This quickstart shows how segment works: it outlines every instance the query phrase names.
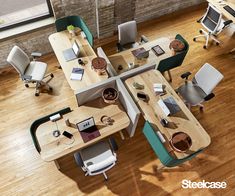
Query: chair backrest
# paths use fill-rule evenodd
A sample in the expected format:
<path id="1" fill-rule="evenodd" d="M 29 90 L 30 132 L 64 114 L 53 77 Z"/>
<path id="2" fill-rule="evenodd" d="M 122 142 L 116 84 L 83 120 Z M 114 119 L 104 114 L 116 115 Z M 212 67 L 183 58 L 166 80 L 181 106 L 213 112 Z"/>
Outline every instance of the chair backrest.
<path id="1" fill-rule="evenodd" d="M 143 132 L 148 141 L 155 153 L 158 157 L 162 164 L 168 167 L 173 167 L 179 165 L 184 162 L 189 160 L 196 156 L 196 155 L 202 151 L 203 150 L 199 150 L 186 157 L 182 159 L 179 159 L 175 158 L 171 155 L 169 153 L 161 141 L 156 133 L 156 131 L 152 128 L 151 124 L 147 121 L 146 120 L 143 130 Z"/>
<path id="2" fill-rule="evenodd" d="M 206 13 L 202 19 L 201 22 L 204 27 L 210 32 L 216 32 L 220 25 L 222 17 L 222 13 L 212 5 L 210 4 L 208 4 L 207 12 Z"/>
<path id="3" fill-rule="evenodd" d="M 56 28 L 57 32 L 63 31 L 67 29 L 67 26 L 72 25 L 76 27 L 79 27 L 85 34 L 88 41 L 91 46 L 93 46 L 93 36 L 91 32 L 87 26 L 86 24 L 81 17 L 77 16 L 65 16 L 67 17 L 60 18 L 55 21 Z"/>
<path id="4" fill-rule="evenodd" d="M 211 93 L 218 83 L 222 80 L 224 76 L 217 70 L 211 65 L 207 63 L 205 63 L 196 74 L 195 73 L 194 79 L 199 87 L 204 91 L 207 95 Z"/>
<path id="5" fill-rule="evenodd" d="M 122 46 L 123 45 L 131 43 L 134 43 L 136 41 L 137 33 L 137 28 L 136 21 L 130 21 L 123 23 L 119 25 L 118 26 L 118 36 L 119 42 Z"/>
<path id="6" fill-rule="evenodd" d="M 102 173 L 106 171 L 115 165 L 116 160 L 116 154 L 112 152 L 108 142 L 106 141 L 102 141 L 93 145 L 81 150 L 81 156 L 83 160 L 84 167 L 86 168 L 89 173 L 89 175 L 94 175 Z"/>
<path id="7" fill-rule="evenodd" d="M 185 46 L 185 48 L 180 52 L 173 56 L 167 58 L 160 61 L 158 67 L 157 65 L 157 70 L 158 70 L 163 73 L 164 72 L 179 66 L 183 63 L 185 57 L 189 49 L 189 45 L 187 41 L 179 34 L 177 34 L 175 38 L 183 42 Z"/>
<path id="8" fill-rule="evenodd" d="M 14 46 L 10 52 L 7 58 L 7 62 L 11 64 L 17 71 L 20 75 L 24 75 L 25 71 L 27 67 L 30 63 L 30 60 L 28 56 L 22 49 L 17 46 Z"/>

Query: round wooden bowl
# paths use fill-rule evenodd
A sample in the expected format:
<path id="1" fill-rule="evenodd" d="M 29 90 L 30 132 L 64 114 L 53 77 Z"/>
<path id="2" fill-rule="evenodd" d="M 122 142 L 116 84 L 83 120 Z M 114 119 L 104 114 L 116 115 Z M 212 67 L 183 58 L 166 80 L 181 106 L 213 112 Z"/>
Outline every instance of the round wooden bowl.
<path id="1" fill-rule="evenodd" d="M 189 135 L 183 132 L 177 132 L 173 134 L 170 140 L 170 145 L 174 151 L 175 150 L 177 152 L 183 153 L 187 152 L 192 145 L 192 141 Z"/>
<path id="2" fill-rule="evenodd" d="M 101 74 L 105 73 L 107 67 L 107 63 L 105 59 L 101 57 L 97 57 L 93 59 L 91 65 L 92 63 L 92 67 L 98 74 L 99 75 L 103 75 Z"/>
<path id="3" fill-rule="evenodd" d="M 102 97 L 105 103 L 113 104 L 118 99 L 119 95 L 118 91 L 116 89 L 109 87 L 111 88 L 108 88 L 104 89 L 102 93 Z"/>
<path id="4" fill-rule="evenodd" d="M 169 48 L 174 50 L 176 52 L 180 52 L 181 51 L 185 48 L 185 44 L 181 41 L 177 39 L 173 40 L 170 44 Z"/>

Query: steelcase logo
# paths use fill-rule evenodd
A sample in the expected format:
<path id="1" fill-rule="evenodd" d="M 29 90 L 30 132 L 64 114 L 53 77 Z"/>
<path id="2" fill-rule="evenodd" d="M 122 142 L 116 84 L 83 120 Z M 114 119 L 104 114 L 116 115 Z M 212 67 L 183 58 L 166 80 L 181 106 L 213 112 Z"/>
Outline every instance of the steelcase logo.
<path id="1" fill-rule="evenodd" d="M 204 180 L 200 182 L 193 182 L 189 180 L 185 180 L 187 179 L 183 180 L 182 181 L 182 188 L 187 189 L 192 188 L 196 189 L 195 188 L 203 189 L 201 188 L 205 189 L 203 188 L 212 189 L 216 189 L 225 188 L 227 187 L 227 183 L 225 182 L 208 182 Z"/>

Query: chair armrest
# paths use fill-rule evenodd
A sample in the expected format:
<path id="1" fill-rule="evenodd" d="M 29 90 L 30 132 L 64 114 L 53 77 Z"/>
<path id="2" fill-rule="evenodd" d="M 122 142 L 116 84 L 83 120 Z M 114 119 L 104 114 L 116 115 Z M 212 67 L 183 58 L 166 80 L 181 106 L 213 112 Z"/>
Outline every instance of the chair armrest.
<path id="1" fill-rule="evenodd" d="M 148 38 L 144 35 L 141 35 L 141 40 L 140 41 L 141 43 L 145 43 L 149 42 Z"/>
<path id="2" fill-rule="evenodd" d="M 121 44 L 119 43 L 116 44 L 117 48 L 118 52 L 124 51 L 123 50 L 123 48 Z"/>
<path id="3" fill-rule="evenodd" d="M 224 23 L 223 29 L 229 25 L 230 24 L 234 22 L 231 20 L 226 20 Z"/>
<path id="4" fill-rule="evenodd" d="M 191 72 L 186 72 L 180 76 L 182 77 L 180 78 L 188 80 L 188 78 L 191 74 Z"/>
<path id="5" fill-rule="evenodd" d="M 42 55 L 42 53 L 38 52 L 32 52 L 31 55 L 33 57 L 41 57 Z"/>
<path id="6" fill-rule="evenodd" d="M 215 94 L 213 93 L 211 93 L 207 95 L 204 99 L 206 101 L 207 101 L 213 98 L 214 96 L 215 98 Z"/>

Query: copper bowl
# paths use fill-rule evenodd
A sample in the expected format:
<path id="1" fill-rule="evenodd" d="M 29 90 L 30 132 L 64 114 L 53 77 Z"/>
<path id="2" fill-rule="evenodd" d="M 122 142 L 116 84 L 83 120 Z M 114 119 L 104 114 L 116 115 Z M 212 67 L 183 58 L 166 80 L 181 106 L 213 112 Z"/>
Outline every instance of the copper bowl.
<path id="1" fill-rule="evenodd" d="M 118 99 L 119 95 L 118 91 L 114 88 L 109 87 L 109 88 L 104 89 L 102 93 L 102 97 L 104 101 L 105 102 L 111 104 L 116 103 L 114 102 Z"/>
<path id="2" fill-rule="evenodd" d="M 170 145 L 174 151 L 175 150 L 177 152 L 183 153 L 187 152 L 192 145 L 192 141 L 189 135 L 183 132 L 177 132 L 173 134 L 170 140 Z"/>

